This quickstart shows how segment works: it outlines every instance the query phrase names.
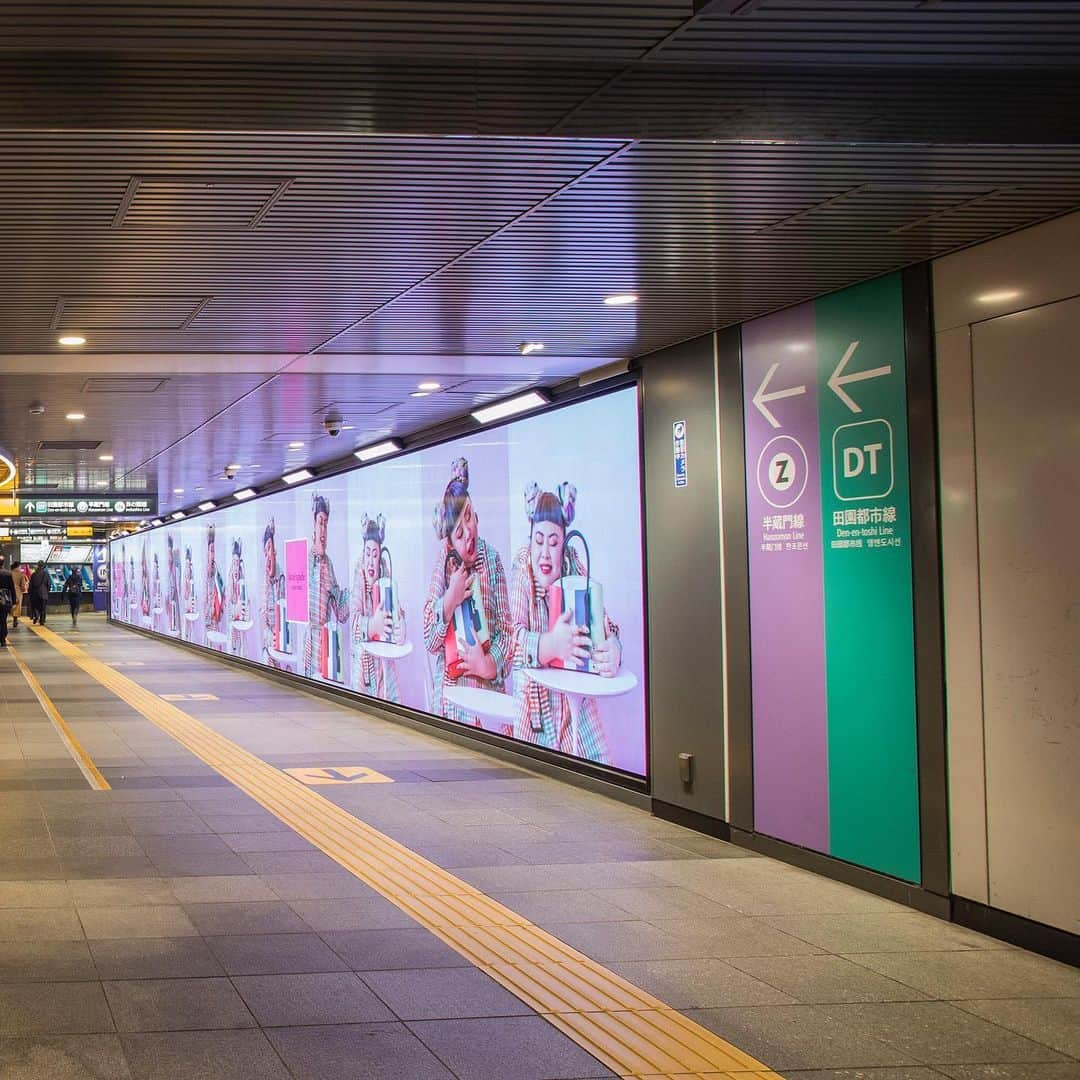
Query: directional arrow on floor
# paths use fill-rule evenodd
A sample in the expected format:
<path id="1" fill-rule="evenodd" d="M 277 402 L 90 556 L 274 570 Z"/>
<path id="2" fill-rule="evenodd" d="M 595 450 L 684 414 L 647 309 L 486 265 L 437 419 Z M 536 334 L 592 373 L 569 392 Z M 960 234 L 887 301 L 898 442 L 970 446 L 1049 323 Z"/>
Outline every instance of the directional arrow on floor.
<path id="1" fill-rule="evenodd" d="M 891 374 L 892 370 L 891 364 L 845 375 L 843 373 L 848 363 L 854 354 L 860 342 L 856 341 L 851 342 L 837 366 L 828 380 L 828 385 L 843 403 L 854 413 L 861 413 L 862 409 L 843 388 L 846 384 L 872 379 Z"/>
<path id="2" fill-rule="evenodd" d="M 289 768 L 282 770 L 304 784 L 310 786 L 340 784 L 380 783 L 393 783 L 392 779 L 370 768 L 361 766 L 330 766 L 323 767 Z"/>
<path id="3" fill-rule="evenodd" d="M 767 403 L 782 399 L 801 395 L 806 392 L 806 386 L 802 385 L 781 390 L 777 390 L 766 393 L 766 389 L 781 363 L 776 361 L 768 370 L 752 399 L 753 403 L 773 428 L 778 429 L 783 425 L 767 407 Z"/>

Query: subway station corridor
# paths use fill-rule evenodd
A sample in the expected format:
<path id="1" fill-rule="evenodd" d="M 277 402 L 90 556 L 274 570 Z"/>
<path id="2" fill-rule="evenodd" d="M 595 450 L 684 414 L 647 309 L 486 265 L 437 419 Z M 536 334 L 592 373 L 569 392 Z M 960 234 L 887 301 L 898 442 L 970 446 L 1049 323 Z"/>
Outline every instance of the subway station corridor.
<path id="1" fill-rule="evenodd" d="M 653 817 L 648 812 L 410 727 L 84 616 L 76 631 L 56 617 L 44 632 L 24 621 L 0 659 L 0 1078 L 393 1078 L 403 1080 L 579 1080 L 605 1076 L 830 1080 L 1073 1080 L 1080 1075 L 1080 976 L 1073 968 Z"/>

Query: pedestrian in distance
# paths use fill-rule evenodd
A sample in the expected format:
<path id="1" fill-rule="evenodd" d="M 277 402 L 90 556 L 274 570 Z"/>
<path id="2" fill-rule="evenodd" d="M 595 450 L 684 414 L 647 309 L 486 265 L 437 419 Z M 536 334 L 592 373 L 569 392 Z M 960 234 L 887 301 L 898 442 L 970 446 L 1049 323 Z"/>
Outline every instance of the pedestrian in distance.
<path id="1" fill-rule="evenodd" d="M 23 598 L 29 588 L 29 576 L 24 567 L 13 566 L 11 571 L 14 585 L 14 605 L 12 609 L 12 627 L 17 629 L 23 605 Z"/>
<path id="2" fill-rule="evenodd" d="M 81 567 L 75 566 L 71 571 L 63 587 L 62 591 L 68 598 L 73 628 L 77 627 L 77 621 L 82 598 L 83 586 L 81 571 Z"/>
<path id="3" fill-rule="evenodd" d="M 15 603 L 15 587 L 12 572 L 6 567 L 4 557 L 0 555 L 0 647 L 7 647 L 8 627 L 8 616 Z"/>
<path id="4" fill-rule="evenodd" d="M 47 604 L 50 588 L 49 578 L 43 561 L 39 561 L 34 571 L 31 575 L 29 591 L 32 621 L 37 624 L 45 625 L 46 619 Z"/>

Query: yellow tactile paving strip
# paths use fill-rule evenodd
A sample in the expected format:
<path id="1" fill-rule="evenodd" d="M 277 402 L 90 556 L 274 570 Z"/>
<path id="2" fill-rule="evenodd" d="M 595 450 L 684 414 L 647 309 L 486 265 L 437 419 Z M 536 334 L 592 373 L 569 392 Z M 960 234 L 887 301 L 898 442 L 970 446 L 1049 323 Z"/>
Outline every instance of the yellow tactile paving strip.
<path id="1" fill-rule="evenodd" d="M 32 629 L 73 663 L 256 800 L 277 817 L 505 987 L 621 1077 L 644 1080 L 780 1080 L 777 1074 L 742 1051 L 458 878 L 370 826 L 102 662 L 47 629 Z"/>
<path id="2" fill-rule="evenodd" d="M 98 769 L 33 673 L 21 658 L 15 646 L 9 646 L 9 651 L 28 685 L 51 722 L 62 742 L 86 779 L 91 788 L 98 790 L 110 790 L 111 786 Z"/>

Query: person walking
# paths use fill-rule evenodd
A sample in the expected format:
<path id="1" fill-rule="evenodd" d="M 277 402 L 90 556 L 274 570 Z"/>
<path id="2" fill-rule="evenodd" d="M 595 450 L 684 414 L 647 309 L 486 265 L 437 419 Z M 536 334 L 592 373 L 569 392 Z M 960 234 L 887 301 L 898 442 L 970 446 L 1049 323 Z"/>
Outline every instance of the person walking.
<path id="1" fill-rule="evenodd" d="M 29 589 L 29 575 L 24 567 L 14 566 L 11 571 L 14 585 L 14 597 L 15 601 L 12 611 L 12 627 L 17 628 L 23 604 L 23 598 Z"/>
<path id="2" fill-rule="evenodd" d="M 15 599 L 15 587 L 12 572 L 6 567 L 4 557 L 0 555 L 0 647 L 7 647 L 8 627 L 8 616 L 14 605 Z"/>
<path id="3" fill-rule="evenodd" d="M 61 591 L 68 596 L 71 618 L 73 627 L 77 627 L 77 620 L 82 599 L 83 585 L 80 567 L 76 566 L 71 571 Z"/>
<path id="4" fill-rule="evenodd" d="M 43 561 L 39 561 L 30 578 L 29 589 L 32 621 L 41 625 L 45 625 L 46 619 L 47 604 L 50 588 L 48 575 Z"/>

